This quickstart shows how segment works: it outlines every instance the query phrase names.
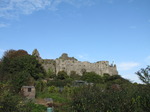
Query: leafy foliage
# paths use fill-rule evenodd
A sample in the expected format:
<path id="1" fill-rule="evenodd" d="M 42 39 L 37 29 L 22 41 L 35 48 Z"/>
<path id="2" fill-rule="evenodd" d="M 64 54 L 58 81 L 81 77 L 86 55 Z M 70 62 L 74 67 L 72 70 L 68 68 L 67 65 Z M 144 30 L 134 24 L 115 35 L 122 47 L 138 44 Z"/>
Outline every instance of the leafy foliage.
<path id="1" fill-rule="evenodd" d="M 49 93 L 53 93 L 58 92 L 58 91 L 57 87 L 53 86 L 49 86 L 51 87 L 48 87 L 48 91 Z"/>
<path id="2" fill-rule="evenodd" d="M 90 112 L 129 112 L 149 112 L 150 110 L 150 103 L 149 105 L 150 99 L 149 101 L 150 95 L 148 94 L 147 94 L 150 89 L 150 87 L 128 85 L 128 87 L 117 90 L 112 88 L 108 89 L 101 88 L 100 86 L 93 86 L 81 87 L 81 89 L 75 92 L 72 98 L 72 110 L 75 112 L 87 112 L 87 110 Z M 141 90 L 143 91 L 138 91 Z"/>
<path id="3" fill-rule="evenodd" d="M 23 98 L 20 96 L 14 93 L 11 89 L 11 88 L 10 84 L 6 83 L 0 83 L 0 91 L 1 89 L 0 94 L 0 112 L 45 112 L 46 108 L 45 106 L 40 106 L 42 105 L 35 104 L 32 102 Z"/>
<path id="4" fill-rule="evenodd" d="M 28 51 L 22 50 L 17 50 L 19 51 L 14 50 L 10 49 L 12 50 L 5 51 L 4 55 L 2 59 L 2 60 L 6 58 L 10 58 L 9 59 L 22 56 L 26 55 L 30 55 L 26 52 Z"/>
<path id="5" fill-rule="evenodd" d="M 70 74 L 70 78 L 76 80 L 80 79 L 82 77 L 80 75 L 75 72 L 77 71 L 71 71 Z"/>
<path id="6" fill-rule="evenodd" d="M 87 72 L 83 74 L 81 78 L 83 80 L 89 82 L 96 83 L 100 83 L 102 80 L 101 76 L 97 74 L 94 72 Z"/>
<path id="7" fill-rule="evenodd" d="M 148 66 L 144 69 L 145 68 L 140 68 L 142 69 L 137 72 L 136 73 L 139 77 L 142 82 L 146 84 L 150 84 L 150 66 Z"/>
<path id="8" fill-rule="evenodd" d="M 0 80 L 3 81 L 10 81 L 13 86 L 15 91 L 18 92 L 19 92 L 21 86 L 33 83 L 35 82 L 33 81 L 41 78 L 44 78 L 45 72 L 41 65 L 39 63 L 34 56 L 28 55 L 26 51 L 20 50 L 17 51 L 13 50 L 9 50 L 11 51 L 7 51 L 3 57 L 1 62 L 0 65 Z"/>
<path id="9" fill-rule="evenodd" d="M 35 82 L 36 93 L 37 92 L 42 92 L 46 89 L 47 85 L 46 82 L 42 81 L 43 80 L 39 80 Z"/>
<path id="10" fill-rule="evenodd" d="M 66 72 L 64 71 L 59 71 L 57 75 L 57 79 L 63 80 L 68 78 L 68 76 Z"/>
<path id="11" fill-rule="evenodd" d="M 67 85 L 72 83 L 72 80 L 68 79 L 63 80 L 55 79 L 56 80 L 52 80 L 48 81 L 47 85 L 50 86 L 63 87 Z"/>
<path id="12" fill-rule="evenodd" d="M 135 73 L 139 76 L 139 77 L 146 85 L 134 84 L 118 75 L 111 76 L 108 74 L 104 74 L 101 76 L 93 72 L 86 72 L 86 69 L 81 70 L 84 76 L 80 77 L 75 71 L 71 71 L 70 78 L 65 71 L 61 71 L 56 75 L 50 69 L 46 75 L 41 65 L 36 59 L 36 57 L 29 55 L 26 51 L 22 50 L 10 50 L 6 51 L 3 57 L 0 61 L 0 82 L 1 80 L 0 87 L 0 112 L 45 112 L 46 108 L 45 106 L 39 105 L 25 99 L 18 95 L 20 88 L 24 85 L 31 85 L 35 84 L 37 94 L 36 96 L 40 98 L 47 98 L 49 97 L 54 99 L 55 104 L 56 108 L 55 111 L 58 112 L 100 112 L 150 112 L 150 93 L 149 95 L 150 87 L 150 76 L 149 72 L 150 70 L 150 66 L 144 69 L 142 69 Z M 94 85 L 86 85 L 79 87 L 70 86 L 75 79 L 83 80 L 94 83 Z M 44 82 L 43 78 L 47 78 L 48 82 Z"/>
<path id="13" fill-rule="evenodd" d="M 25 55 L 25 56 L 16 57 L 12 58 L 7 58 L 5 57 L 2 61 L 2 63 L 1 70 L 3 74 L 0 74 L 0 75 L 7 74 L 5 75 L 9 74 L 13 74 L 24 71 L 28 72 L 33 78 L 37 80 L 39 78 L 41 78 L 36 74 L 43 73 L 44 73 L 44 71 L 42 67 L 38 62 L 34 56 L 29 55 Z"/>
<path id="14" fill-rule="evenodd" d="M 52 69 L 49 68 L 47 72 L 47 76 L 48 78 L 52 78 L 52 79 L 56 78 L 56 74 L 54 73 Z"/>

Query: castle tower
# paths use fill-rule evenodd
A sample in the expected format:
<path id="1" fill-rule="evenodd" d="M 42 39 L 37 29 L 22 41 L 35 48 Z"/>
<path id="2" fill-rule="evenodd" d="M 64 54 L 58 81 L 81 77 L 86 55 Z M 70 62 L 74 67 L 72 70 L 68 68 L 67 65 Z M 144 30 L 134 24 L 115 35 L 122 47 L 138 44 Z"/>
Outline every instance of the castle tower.
<path id="1" fill-rule="evenodd" d="M 37 49 L 34 49 L 32 53 L 33 56 L 36 56 L 36 58 L 40 58 L 40 55 Z"/>

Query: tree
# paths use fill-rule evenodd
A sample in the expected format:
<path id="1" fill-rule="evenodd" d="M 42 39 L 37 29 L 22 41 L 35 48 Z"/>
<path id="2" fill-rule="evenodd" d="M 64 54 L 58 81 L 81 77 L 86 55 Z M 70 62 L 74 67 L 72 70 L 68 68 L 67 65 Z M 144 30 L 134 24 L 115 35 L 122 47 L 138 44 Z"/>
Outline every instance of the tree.
<path id="1" fill-rule="evenodd" d="M 94 72 L 88 72 L 84 73 L 81 77 L 81 79 L 85 81 L 94 83 L 98 83 L 102 82 L 102 80 L 101 76 L 97 74 Z"/>
<path id="2" fill-rule="evenodd" d="M 56 75 L 50 67 L 47 72 L 47 77 L 50 78 L 54 79 L 56 76 Z"/>
<path id="3" fill-rule="evenodd" d="M 25 85 L 28 85 L 31 77 L 30 78 L 30 74 L 24 71 L 23 72 L 19 72 L 15 74 L 13 74 L 13 76 L 11 80 L 11 84 L 14 86 L 12 86 L 16 93 L 18 93 L 19 92 L 21 87 Z"/>
<path id="4" fill-rule="evenodd" d="M 46 107 L 36 104 L 33 104 L 35 103 L 29 100 L 26 100 L 19 95 L 14 93 L 13 89 L 12 91 L 11 89 L 11 85 L 7 83 L 1 83 L 0 81 L 0 112 L 45 112 L 46 108 Z"/>
<path id="5" fill-rule="evenodd" d="M 114 75 L 110 76 L 109 74 L 103 74 L 102 78 L 103 82 L 108 88 L 113 85 L 121 85 L 121 86 L 125 85 L 126 87 L 126 85 L 131 83 L 129 80 L 124 78 L 119 75 Z"/>
<path id="6" fill-rule="evenodd" d="M 75 90 L 72 96 L 72 101 L 69 103 L 73 106 L 71 106 L 73 112 L 87 112 L 88 109 L 88 112 L 150 112 L 150 94 L 148 94 L 150 90 L 150 87 L 145 85 L 140 85 L 136 86 L 132 85 L 127 86 L 120 90 L 103 88 L 102 87 L 97 85 L 92 85 L 94 86 L 84 86 L 79 88 L 75 88 Z"/>
<path id="7" fill-rule="evenodd" d="M 21 86 L 31 84 L 31 82 L 34 83 L 34 80 L 37 80 L 41 78 L 44 78 L 45 72 L 41 64 L 39 64 L 38 59 L 37 61 L 35 56 L 33 56 L 29 55 L 26 51 L 22 50 L 14 51 L 16 50 L 8 50 L 10 51 L 6 51 L 4 55 L 0 64 L 0 80 L 3 81 L 8 81 L 12 84 L 15 91 L 15 92 L 19 92 Z"/>
<path id="8" fill-rule="evenodd" d="M 63 80 L 67 78 L 68 78 L 68 76 L 66 72 L 64 71 L 59 71 L 57 75 L 57 79 Z"/>
<path id="9" fill-rule="evenodd" d="M 108 73 L 104 73 L 102 77 L 103 82 L 105 83 L 109 80 L 110 76 Z"/>
<path id="10" fill-rule="evenodd" d="M 13 58 L 4 58 L 2 62 L 1 68 L 2 74 L 0 74 L 0 75 L 4 75 L 1 77 L 6 77 L 6 78 L 10 77 L 7 75 L 12 74 L 10 75 L 14 74 L 18 74 L 16 73 L 24 71 L 27 72 L 36 80 L 40 78 L 39 76 L 39 72 L 40 73 L 44 74 L 44 70 L 41 65 L 40 63 L 39 65 L 39 63 L 34 56 L 28 55 L 24 55 L 26 56 L 22 56 Z"/>
<path id="11" fill-rule="evenodd" d="M 2 59 L 2 60 L 6 58 L 10 58 L 8 59 L 18 57 L 20 56 L 29 55 L 27 52 L 28 51 L 22 50 L 17 50 L 17 51 L 12 49 L 10 50 L 5 51 L 4 55 Z"/>
<path id="12" fill-rule="evenodd" d="M 81 76 L 80 75 L 75 72 L 77 71 L 71 71 L 70 74 L 70 78 L 75 79 L 76 79 L 76 80 L 81 78 Z"/>
<path id="13" fill-rule="evenodd" d="M 136 73 L 142 82 L 146 84 L 150 84 L 150 66 L 148 66 L 144 69 L 145 68 L 142 68 L 138 71 Z"/>

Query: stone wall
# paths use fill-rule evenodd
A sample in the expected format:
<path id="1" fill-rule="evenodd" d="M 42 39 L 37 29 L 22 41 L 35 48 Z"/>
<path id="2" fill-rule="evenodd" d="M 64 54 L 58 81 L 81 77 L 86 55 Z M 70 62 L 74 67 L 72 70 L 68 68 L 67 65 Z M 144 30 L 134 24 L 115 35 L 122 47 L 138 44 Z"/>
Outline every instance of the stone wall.
<path id="1" fill-rule="evenodd" d="M 47 72 L 49 69 L 53 71 L 55 74 L 56 70 L 55 72 L 56 65 L 56 61 L 51 59 L 43 59 L 42 64 L 42 65 Z"/>
<path id="2" fill-rule="evenodd" d="M 72 72 L 70 71 L 76 71 L 77 74 L 82 75 L 82 70 L 86 70 L 86 72 L 94 72 L 100 75 L 103 75 L 105 73 L 112 75 L 117 75 L 118 73 L 117 69 L 115 65 L 114 66 L 110 66 L 108 61 L 100 61 L 95 63 L 85 62 L 78 61 L 72 60 L 67 60 L 57 59 L 56 62 L 56 74 L 60 71 L 64 70 L 65 71 L 66 71 L 68 75 Z"/>
<path id="3" fill-rule="evenodd" d="M 75 71 L 77 74 L 82 75 L 83 70 L 85 70 L 87 72 L 94 72 L 100 75 L 103 75 L 105 73 L 112 75 L 118 75 L 118 73 L 116 65 L 109 65 L 109 62 L 107 61 L 99 61 L 94 63 L 86 62 L 88 61 L 83 62 L 79 61 L 73 57 L 68 57 L 68 54 L 64 53 L 58 58 L 54 60 L 50 59 L 41 59 L 41 58 L 38 51 L 36 50 L 34 50 L 34 54 L 39 60 L 42 64 L 45 70 L 48 71 L 48 69 L 54 70 L 52 71 L 57 74 L 59 71 L 63 71 L 67 72 L 68 75 L 70 75 L 71 71 Z"/>
<path id="4" fill-rule="evenodd" d="M 21 89 L 21 91 L 23 95 L 24 96 L 29 99 L 35 99 L 35 91 L 36 93 L 35 88 L 34 86 L 23 86 Z"/>

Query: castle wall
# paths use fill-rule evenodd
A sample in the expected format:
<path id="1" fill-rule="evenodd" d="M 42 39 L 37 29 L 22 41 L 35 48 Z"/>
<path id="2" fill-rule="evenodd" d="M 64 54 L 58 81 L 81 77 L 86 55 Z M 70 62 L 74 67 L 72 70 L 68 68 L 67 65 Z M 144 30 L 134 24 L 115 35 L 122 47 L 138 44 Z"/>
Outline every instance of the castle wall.
<path id="1" fill-rule="evenodd" d="M 56 74 L 60 71 L 64 70 L 65 71 L 66 71 L 68 75 L 72 72 L 70 71 L 76 71 L 77 74 L 82 75 L 82 70 L 85 69 L 87 73 L 88 72 L 94 72 L 100 75 L 104 75 L 102 74 L 107 73 L 111 75 L 117 75 L 118 73 L 116 67 L 112 66 L 110 66 L 108 61 L 102 61 L 94 63 L 87 62 L 83 62 L 72 60 L 67 60 L 57 59 L 56 62 Z"/>
<path id="2" fill-rule="evenodd" d="M 42 62 L 43 69 L 44 68 L 47 72 L 49 69 L 52 70 L 55 74 L 56 70 L 55 72 L 56 64 L 55 60 L 49 59 L 44 59 Z"/>
<path id="3" fill-rule="evenodd" d="M 83 70 L 86 70 L 86 72 L 94 72 L 100 75 L 103 75 L 105 73 L 112 75 L 118 75 L 118 73 L 116 65 L 109 65 L 109 62 L 107 61 L 99 61 L 95 63 L 85 62 L 87 61 L 83 62 L 79 61 L 73 57 L 68 57 L 68 54 L 64 53 L 58 58 L 54 60 L 50 59 L 42 59 L 40 56 L 40 55 L 36 48 L 31 55 L 37 56 L 36 57 L 42 65 L 47 72 L 50 69 L 55 73 L 57 74 L 59 71 L 63 71 L 67 72 L 68 75 L 70 75 L 71 71 L 75 71 L 77 74 L 81 75 L 83 74 Z"/>

